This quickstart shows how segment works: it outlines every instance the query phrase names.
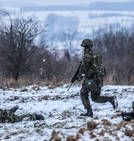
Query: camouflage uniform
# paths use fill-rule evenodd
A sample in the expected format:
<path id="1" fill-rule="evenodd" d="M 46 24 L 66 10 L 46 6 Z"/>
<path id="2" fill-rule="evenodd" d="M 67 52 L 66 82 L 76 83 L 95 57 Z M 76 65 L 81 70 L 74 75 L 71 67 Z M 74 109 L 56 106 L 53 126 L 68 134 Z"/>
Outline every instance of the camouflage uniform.
<path id="1" fill-rule="evenodd" d="M 30 121 L 31 120 L 44 120 L 44 117 L 42 115 L 34 114 L 36 113 L 32 114 L 27 114 L 21 115 L 19 116 L 15 114 L 15 113 L 18 108 L 18 106 L 13 107 L 12 109 L 4 110 L 0 109 L 0 123 L 10 123 L 19 122 L 23 120 L 23 118 L 24 118 L 28 117 Z"/>
<path id="2" fill-rule="evenodd" d="M 81 46 L 85 48 L 84 55 L 82 59 L 81 64 L 80 66 L 77 80 L 81 81 L 83 77 L 85 78 L 83 84 L 82 83 L 82 88 L 80 94 L 82 102 L 85 108 L 86 110 L 87 108 L 87 113 L 85 115 L 93 116 L 92 110 L 90 105 L 90 101 L 89 101 L 88 96 L 89 90 L 91 93 L 91 98 L 94 102 L 103 103 L 108 101 L 109 102 L 112 104 L 114 109 L 116 108 L 115 105 L 114 97 L 112 97 L 100 96 L 101 90 L 102 85 L 103 87 L 103 78 L 105 74 L 105 69 L 101 62 L 98 62 L 102 60 L 102 59 L 101 55 L 97 54 L 92 51 L 92 48 L 93 44 L 91 40 L 87 39 L 83 40 L 83 41 Z"/>

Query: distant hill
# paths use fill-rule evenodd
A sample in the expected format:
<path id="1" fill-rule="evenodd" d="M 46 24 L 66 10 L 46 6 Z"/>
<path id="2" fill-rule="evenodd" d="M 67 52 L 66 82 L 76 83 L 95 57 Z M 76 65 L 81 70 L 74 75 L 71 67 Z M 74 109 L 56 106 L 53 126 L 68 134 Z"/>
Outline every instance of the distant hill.
<path id="1" fill-rule="evenodd" d="M 21 11 L 61 11 L 66 10 L 64 11 L 75 10 L 105 10 L 110 11 L 108 10 L 113 11 L 134 11 L 134 2 L 130 1 L 132 2 L 122 2 L 124 3 L 118 2 L 114 3 L 102 2 L 94 2 L 87 6 L 79 6 L 75 5 L 77 6 L 69 5 L 62 5 L 58 6 L 60 5 L 52 6 L 39 6 L 35 7 L 34 5 L 34 7 L 30 6 L 20 8 L 23 10 Z"/>
<path id="2" fill-rule="evenodd" d="M 105 10 L 120 11 L 134 11 L 134 2 L 130 1 L 132 2 L 122 2 L 124 3 L 118 2 L 114 3 L 102 2 L 91 3 L 91 5 L 89 7 L 90 10 Z"/>
<path id="3" fill-rule="evenodd" d="M 21 8 L 23 12 L 24 11 L 62 11 L 77 10 L 88 10 L 88 7 L 80 6 L 66 5 L 59 5 L 61 6 L 57 5 L 55 6 L 44 6 L 30 7 L 23 7 Z"/>

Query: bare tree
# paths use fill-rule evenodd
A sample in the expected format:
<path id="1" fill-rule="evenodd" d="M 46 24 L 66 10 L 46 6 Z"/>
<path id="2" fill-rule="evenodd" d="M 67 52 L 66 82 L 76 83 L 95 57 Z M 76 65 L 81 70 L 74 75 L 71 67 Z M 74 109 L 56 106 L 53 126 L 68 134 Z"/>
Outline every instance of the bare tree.
<path id="1" fill-rule="evenodd" d="M 134 58 L 134 45 L 133 47 L 134 41 L 134 33 L 132 29 L 120 28 L 120 30 L 115 31 L 117 30 L 110 28 L 107 33 L 105 30 L 101 30 L 101 33 L 96 35 L 96 38 L 94 38 L 94 42 L 95 46 L 96 49 L 102 52 L 103 56 L 104 63 L 106 67 L 107 73 L 107 77 L 111 76 L 113 77 L 112 79 L 114 83 L 119 84 L 123 83 L 124 84 L 133 84 L 134 82 L 134 64 L 133 66 Z"/>
<path id="2" fill-rule="evenodd" d="M 12 19 L 9 14 L 8 15 L 10 18 L 10 24 L 5 24 L 0 30 L 0 64 L 4 71 L 11 75 L 14 78 L 12 79 L 18 80 L 19 76 L 31 71 L 32 67 L 32 62 L 33 64 L 32 58 L 37 49 L 34 44 L 34 40 L 39 33 L 39 26 L 37 22 L 32 20 L 31 18 L 18 18 Z"/>

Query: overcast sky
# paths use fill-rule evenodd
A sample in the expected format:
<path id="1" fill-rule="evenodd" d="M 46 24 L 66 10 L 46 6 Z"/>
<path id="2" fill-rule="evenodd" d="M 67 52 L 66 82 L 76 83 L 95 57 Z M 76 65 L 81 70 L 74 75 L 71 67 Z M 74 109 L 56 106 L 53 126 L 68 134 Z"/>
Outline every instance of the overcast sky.
<path id="1" fill-rule="evenodd" d="M 92 2 L 99 1 L 115 2 L 123 2 L 130 1 L 134 1 L 134 0 L 0 0 L 0 7 L 13 6 L 17 7 L 32 6 L 37 6 L 52 5 L 86 5 Z"/>

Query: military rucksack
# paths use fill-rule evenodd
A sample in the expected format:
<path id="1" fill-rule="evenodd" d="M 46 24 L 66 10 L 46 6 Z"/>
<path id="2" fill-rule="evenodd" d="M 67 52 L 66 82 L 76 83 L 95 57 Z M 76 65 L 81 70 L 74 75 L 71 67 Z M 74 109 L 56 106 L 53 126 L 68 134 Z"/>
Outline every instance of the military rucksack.
<path id="1" fill-rule="evenodd" d="M 102 64 L 102 56 L 103 55 L 99 54 L 94 53 L 93 56 L 94 60 L 93 65 L 95 68 L 95 72 L 97 76 L 102 76 L 103 77 L 106 73 L 105 68 Z"/>

